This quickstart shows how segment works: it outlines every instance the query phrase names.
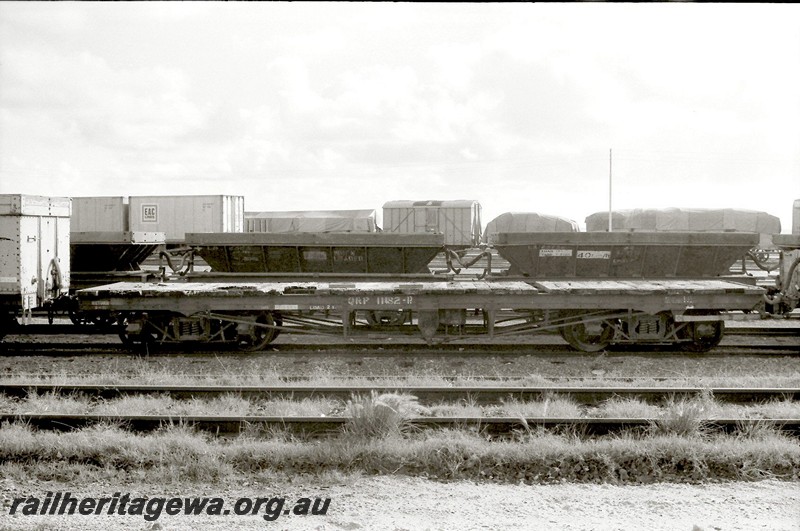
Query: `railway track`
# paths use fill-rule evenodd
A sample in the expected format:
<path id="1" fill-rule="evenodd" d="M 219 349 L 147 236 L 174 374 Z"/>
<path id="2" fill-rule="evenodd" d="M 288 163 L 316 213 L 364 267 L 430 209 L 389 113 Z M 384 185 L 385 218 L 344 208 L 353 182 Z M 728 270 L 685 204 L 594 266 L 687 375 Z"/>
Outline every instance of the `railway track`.
<path id="1" fill-rule="evenodd" d="M 291 385 L 287 386 L 148 385 L 43 384 L 39 383 L 2 383 L 0 387 L 0 393 L 10 397 L 24 398 L 33 395 L 49 394 L 68 395 L 78 394 L 105 399 L 142 395 L 166 395 L 178 399 L 201 398 L 212 398 L 231 394 L 248 398 L 285 399 L 328 398 L 346 400 L 356 395 L 364 395 L 400 392 L 412 395 L 426 403 L 434 403 L 438 401 L 466 401 L 477 404 L 497 404 L 509 400 L 529 401 L 553 396 L 568 397 L 578 404 L 595 405 L 612 398 L 635 398 L 650 402 L 661 401 L 669 397 L 712 396 L 721 402 L 737 404 L 746 404 L 771 400 L 800 400 L 800 387 L 785 388 L 661 387 L 531 386 L 475 386 L 471 387 L 382 385 L 314 386 Z"/>
<path id="2" fill-rule="evenodd" d="M 536 337 L 524 342 L 490 342 L 486 340 L 469 344 L 466 340 L 431 345 L 418 341 L 409 341 L 404 338 L 392 338 L 387 342 L 334 339 L 330 340 L 314 337 L 315 341 L 285 342 L 272 344 L 257 352 L 242 352 L 231 346 L 207 345 L 189 346 L 185 344 L 159 344 L 146 348 L 130 349 L 120 342 L 107 336 L 92 336 L 86 341 L 60 339 L 53 335 L 44 340 L 16 340 L 12 336 L 0 343 L 0 356 L 72 354 L 145 355 L 191 354 L 199 356 L 222 353 L 235 356 L 248 357 L 276 354 L 354 353 L 363 353 L 387 355 L 458 355 L 466 357 L 493 354 L 558 354 L 575 357 L 594 357 L 600 353 L 576 351 L 554 335 Z M 800 355 L 800 333 L 792 335 L 765 335 L 748 334 L 724 338 L 720 345 L 704 353 L 687 352 L 674 345 L 619 345 L 608 347 L 607 352 L 611 354 L 649 354 L 685 356 L 711 356 L 716 355 L 743 356 Z"/>
<path id="3" fill-rule="evenodd" d="M 121 328 L 115 325 L 110 325 L 106 327 L 99 327 L 91 325 L 79 325 L 68 323 L 61 323 L 47 324 L 43 322 L 38 322 L 33 324 L 21 325 L 8 331 L 8 335 L 45 336 L 70 335 L 85 335 L 89 336 L 104 335 L 112 335 L 117 336 Z M 780 326 L 753 326 L 745 327 L 733 325 L 725 328 L 725 336 L 739 336 L 790 337 L 800 335 L 800 322 L 795 326 L 794 322 L 789 325 L 785 325 L 780 321 L 774 321 Z M 538 332 L 538 336 L 556 336 L 557 332 Z M 409 335 L 407 331 L 403 335 L 413 339 L 417 336 Z M 368 331 L 362 335 L 369 335 Z"/>
<path id="4" fill-rule="evenodd" d="M 120 424 L 133 431 L 152 431 L 168 426 L 189 426 L 218 435 L 232 435 L 251 431 L 255 428 L 286 430 L 306 436 L 324 436 L 340 433 L 349 420 L 345 417 L 216 416 L 188 415 L 120 415 L 54 414 L 34 414 L 0 415 L 0 423 L 19 422 L 41 429 L 64 431 L 73 430 L 96 424 Z M 413 429 L 478 429 L 489 435 L 507 435 L 542 428 L 550 430 L 570 429 L 593 435 L 602 435 L 632 429 L 645 430 L 658 425 L 660 419 L 652 418 L 562 418 L 540 417 L 483 417 L 461 416 L 457 417 L 414 417 L 405 419 L 406 425 Z M 800 436 L 800 419 L 793 418 L 771 419 L 744 419 L 720 418 L 707 420 L 704 425 L 707 429 L 727 432 L 768 425 L 787 433 Z"/>

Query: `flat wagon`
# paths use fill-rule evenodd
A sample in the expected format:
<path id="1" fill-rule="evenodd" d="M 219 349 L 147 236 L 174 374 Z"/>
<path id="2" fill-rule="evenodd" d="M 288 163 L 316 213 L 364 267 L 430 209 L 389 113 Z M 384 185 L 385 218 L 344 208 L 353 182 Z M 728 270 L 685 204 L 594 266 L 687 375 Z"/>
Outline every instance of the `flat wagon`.
<path id="1" fill-rule="evenodd" d="M 571 281 L 459 280 L 407 282 L 390 281 L 372 282 L 306 282 L 198 283 L 170 282 L 157 284 L 124 282 L 80 291 L 80 302 L 82 310 L 114 312 L 123 327 L 122 338 L 128 343 L 151 344 L 166 342 L 231 342 L 245 349 L 262 349 L 281 332 L 342 334 L 346 337 L 366 331 L 374 334 L 376 323 L 362 317 L 372 312 L 394 312 L 408 314 L 402 326 L 388 328 L 393 333 L 417 333 L 429 341 L 466 337 L 477 334 L 491 336 L 557 331 L 576 349 L 595 352 L 613 344 L 638 343 L 679 344 L 690 350 L 701 351 L 715 346 L 722 337 L 724 320 L 742 317 L 761 302 L 764 289 L 723 279 L 693 281 L 676 279 L 640 280 L 591 280 Z"/>

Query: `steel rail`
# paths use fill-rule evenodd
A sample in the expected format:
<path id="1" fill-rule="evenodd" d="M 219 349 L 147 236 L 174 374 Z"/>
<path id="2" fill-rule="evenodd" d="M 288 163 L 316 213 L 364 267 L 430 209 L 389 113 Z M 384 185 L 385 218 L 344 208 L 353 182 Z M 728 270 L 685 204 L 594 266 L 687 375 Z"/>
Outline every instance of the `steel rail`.
<path id="1" fill-rule="evenodd" d="M 7 335 L 116 335 L 121 331 L 125 328 L 117 324 L 103 326 L 87 324 L 81 325 L 60 323 L 48 324 L 35 323 L 26 325 L 22 324 L 13 327 L 6 331 Z M 762 327 L 725 327 L 725 336 L 740 336 L 788 337 L 800 336 L 800 324 L 796 326 Z M 535 330 L 532 335 L 557 335 L 557 330 L 548 331 L 535 324 L 527 324 L 525 325 L 507 325 L 509 330 L 497 329 L 503 332 L 510 333 L 521 330 Z M 324 324 L 334 330 L 340 330 L 341 323 L 333 320 L 325 320 Z M 292 319 L 285 315 L 284 319 L 287 323 Z M 287 330 L 288 334 L 300 330 Z M 477 337 L 477 333 L 470 336 Z M 232 316 L 226 316 L 227 320 Z M 380 331 L 377 327 L 374 331 Z M 508 319 L 512 321 L 517 319 Z"/>
<path id="2" fill-rule="evenodd" d="M 345 417 L 302 417 L 246 416 L 164 415 L 103 415 L 81 414 L 27 413 L 15 415 L 6 414 L 0 415 L 0 423 L 19 422 L 40 429 L 67 431 L 99 424 L 121 425 L 133 431 L 151 431 L 170 426 L 189 426 L 219 435 L 231 435 L 262 428 L 283 429 L 312 436 L 328 435 L 341 433 L 349 419 Z M 659 418 L 557 418 L 535 417 L 463 417 L 415 417 L 404 419 L 405 425 L 413 429 L 478 429 L 485 433 L 495 435 L 506 435 L 540 429 L 572 429 L 591 435 L 602 435 L 628 429 L 645 430 L 659 425 Z M 754 427 L 772 426 L 776 429 L 795 435 L 800 435 L 800 419 L 794 418 L 770 419 L 745 419 L 720 418 L 704 420 L 703 428 L 728 432 Z"/>
<path id="3" fill-rule="evenodd" d="M 671 387 L 630 387 L 566 386 L 485 386 L 469 387 L 381 385 L 317 386 L 290 385 L 284 386 L 227 386 L 205 385 L 142 385 L 134 384 L 112 385 L 79 384 L 7 383 L 0 383 L 0 392 L 8 396 L 21 398 L 33 395 L 50 394 L 66 395 L 78 394 L 106 399 L 132 395 L 166 395 L 178 399 L 205 397 L 215 397 L 232 394 L 250 398 L 287 399 L 324 398 L 347 400 L 354 396 L 397 392 L 412 395 L 425 402 L 468 400 L 477 404 L 496 404 L 511 400 L 530 401 L 554 396 L 567 397 L 580 404 L 595 405 L 613 398 L 636 398 L 651 402 L 657 402 L 673 397 L 708 396 L 725 403 L 748 404 L 773 400 L 800 400 L 800 387 L 785 388 Z"/>
<path id="4" fill-rule="evenodd" d="M 418 344 L 342 343 L 278 343 L 269 345 L 262 351 L 240 351 L 233 345 L 197 345 L 170 343 L 149 345 L 147 349 L 103 341 L 95 343 L 57 342 L 20 342 L 6 341 L 0 343 L 0 357 L 48 356 L 56 359 L 63 356 L 118 356 L 125 359 L 167 356 L 190 356 L 199 359 L 221 355 L 228 357 L 232 360 L 262 356 L 316 356 L 389 357 L 393 356 L 470 358 L 491 356 L 500 357 L 524 356 L 578 360 L 606 355 L 609 359 L 634 357 L 663 360 L 735 358 L 739 359 L 754 358 L 761 359 L 795 357 L 800 356 L 800 344 L 770 345 L 721 345 L 707 352 L 697 353 L 684 351 L 674 346 L 654 345 L 634 345 L 613 347 L 603 352 L 586 353 L 574 350 L 566 344 L 544 343 L 471 345 L 463 343 L 449 343 L 432 345 Z"/>

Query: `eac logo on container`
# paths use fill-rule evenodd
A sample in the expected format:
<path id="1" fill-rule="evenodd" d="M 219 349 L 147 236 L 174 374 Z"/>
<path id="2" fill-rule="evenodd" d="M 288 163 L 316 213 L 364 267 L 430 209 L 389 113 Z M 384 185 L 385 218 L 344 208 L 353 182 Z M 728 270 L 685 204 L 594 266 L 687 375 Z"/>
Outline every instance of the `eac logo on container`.
<path id="1" fill-rule="evenodd" d="M 142 214 L 141 218 L 142 222 L 158 222 L 158 204 L 141 204 Z"/>

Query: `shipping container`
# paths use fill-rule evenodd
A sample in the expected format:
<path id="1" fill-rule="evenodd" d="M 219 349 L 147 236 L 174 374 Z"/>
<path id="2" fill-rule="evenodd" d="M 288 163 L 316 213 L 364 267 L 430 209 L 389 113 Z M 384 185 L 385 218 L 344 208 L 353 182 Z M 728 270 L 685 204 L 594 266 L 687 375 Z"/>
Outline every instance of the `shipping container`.
<path id="1" fill-rule="evenodd" d="M 71 232 L 124 232 L 128 231 L 129 222 L 128 201 L 127 197 L 118 196 L 114 197 L 72 197 L 72 203 Z"/>
<path id="2" fill-rule="evenodd" d="M 0 304 L 6 312 L 26 311 L 42 307 L 57 297 L 68 293 L 70 278 L 70 252 L 69 248 L 71 203 L 70 198 L 23 195 L 0 195 Z"/>
<path id="3" fill-rule="evenodd" d="M 793 207 L 792 222 L 792 230 L 791 235 L 800 235 L 800 199 L 794 201 Z"/>
<path id="4" fill-rule="evenodd" d="M 481 221 L 481 207 L 479 202 L 475 200 L 455 200 L 445 201 L 431 200 L 429 201 L 391 201 L 383 205 L 383 231 L 388 232 L 411 233 L 439 233 L 444 235 L 445 244 L 451 247 L 472 247 L 480 244 L 482 226 Z"/>
<path id="5" fill-rule="evenodd" d="M 268 212 L 245 212 L 245 232 L 268 233 L 319 233 L 342 232 L 356 232 L 363 233 L 376 231 L 376 210 L 371 210 L 300 211 Z"/>
<path id="6" fill-rule="evenodd" d="M 483 242 L 491 245 L 495 242 L 498 233 L 517 232 L 579 232 L 579 227 L 575 221 L 561 217 L 543 214 L 527 212 L 508 212 L 500 215 L 488 223 L 483 235 Z"/>
<path id="7" fill-rule="evenodd" d="M 192 232 L 215 233 L 242 233 L 244 225 L 244 196 L 204 195 L 202 196 L 130 196 L 129 230 L 133 232 L 164 232 L 168 244 L 183 243 L 186 233 Z"/>

